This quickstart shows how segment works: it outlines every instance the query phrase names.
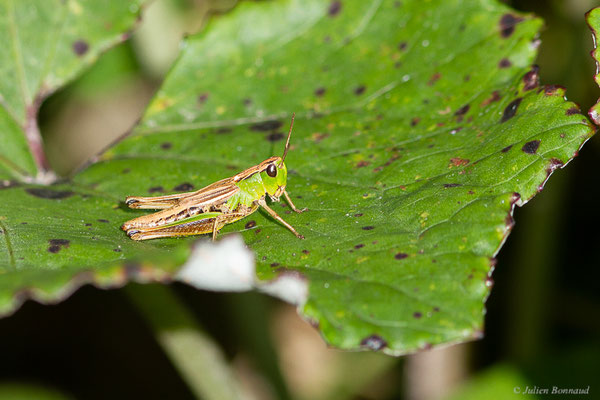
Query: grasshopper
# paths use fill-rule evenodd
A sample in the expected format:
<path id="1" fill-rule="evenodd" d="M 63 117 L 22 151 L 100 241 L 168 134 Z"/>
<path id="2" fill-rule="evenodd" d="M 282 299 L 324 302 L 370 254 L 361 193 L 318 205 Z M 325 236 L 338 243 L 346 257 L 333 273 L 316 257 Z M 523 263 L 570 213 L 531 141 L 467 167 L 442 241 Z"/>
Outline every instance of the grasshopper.
<path id="1" fill-rule="evenodd" d="M 212 233 L 212 239 L 215 240 L 218 232 L 223 226 L 246 217 L 261 207 L 299 238 L 304 239 L 295 229 L 268 206 L 265 199 L 267 195 L 274 201 L 279 201 L 283 194 L 293 211 L 300 213 L 307 210 L 296 208 L 286 190 L 287 170 L 284 161 L 288 151 L 295 113 L 293 114 L 283 155 L 282 157 L 274 156 L 231 177 L 220 180 L 197 191 L 154 197 L 145 197 L 127 196 L 125 202 L 132 209 L 160 209 L 160 211 L 127 221 L 121 227 L 132 240 L 141 240 Z"/>

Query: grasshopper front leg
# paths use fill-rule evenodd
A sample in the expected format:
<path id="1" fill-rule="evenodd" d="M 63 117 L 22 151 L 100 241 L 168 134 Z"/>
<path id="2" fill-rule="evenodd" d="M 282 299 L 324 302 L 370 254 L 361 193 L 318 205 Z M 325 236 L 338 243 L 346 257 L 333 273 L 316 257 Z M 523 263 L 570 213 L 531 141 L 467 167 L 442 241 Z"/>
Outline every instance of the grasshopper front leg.
<path id="1" fill-rule="evenodd" d="M 286 200 L 292 209 L 294 211 L 297 213 L 301 213 L 308 210 L 307 208 L 300 209 L 296 208 L 296 207 L 292 201 L 288 193 L 284 189 L 283 193 L 286 199 Z"/>
<path id="2" fill-rule="evenodd" d="M 281 223 L 299 238 L 304 239 L 305 237 L 297 232 L 291 225 L 284 220 L 273 210 L 267 205 L 265 200 L 266 199 L 262 198 L 254 202 L 262 207 L 274 218 Z"/>

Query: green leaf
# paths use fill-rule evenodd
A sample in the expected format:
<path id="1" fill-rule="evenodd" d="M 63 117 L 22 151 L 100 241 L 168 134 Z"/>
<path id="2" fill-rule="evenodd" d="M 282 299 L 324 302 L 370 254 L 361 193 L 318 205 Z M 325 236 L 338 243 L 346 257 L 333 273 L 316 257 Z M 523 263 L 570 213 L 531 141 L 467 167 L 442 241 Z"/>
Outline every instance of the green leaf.
<path id="1" fill-rule="evenodd" d="M 591 54 L 596 62 L 597 69 L 594 78 L 597 84 L 600 86 L 600 51 L 598 48 L 598 43 L 600 39 L 600 6 L 589 11 L 586 15 L 586 20 L 592 32 L 594 40 L 594 49 Z M 595 125 L 600 125 L 600 99 L 589 111 L 589 115 L 592 120 L 597 124 Z"/>
<path id="2" fill-rule="evenodd" d="M 297 112 L 291 149 L 286 160 L 289 171 L 287 188 L 297 206 L 310 208 L 303 214 L 289 213 L 289 207 L 274 204 L 274 209 L 307 238 L 301 241 L 261 211 L 223 229 L 220 237 L 239 231 L 256 255 L 256 273 L 263 282 L 276 277 L 271 286 L 261 289 L 295 300 L 303 316 L 316 324 L 329 344 L 345 349 L 373 349 L 396 355 L 435 345 L 464 341 L 481 335 L 485 300 L 489 294 L 494 257 L 512 227 L 512 209 L 533 197 L 556 168 L 564 166 L 594 132 L 589 123 L 559 87 L 539 87 L 537 69 L 528 67 L 534 59 L 540 20 L 528 15 L 521 15 L 494 1 L 370 1 L 285 0 L 265 3 L 241 3 L 234 12 L 213 21 L 204 34 L 188 38 L 180 57 L 133 134 L 103 155 L 98 162 L 53 191 L 73 191 L 71 196 L 31 196 L 31 190 L 48 190 L 24 184 L 0 191 L 2 200 L 12 198 L 2 226 L 12 244 L 13 270 L 9 287 L 1 291 L 8 299 L 18 287 L 59 286 L 76 273 L 94 268 L 95 274 L 119 273 L 119 265 L 132 258 L 143 260 L 146 269 L 169 276 L 186 255 L 192 238 L 131 242 L 118 228 L 124 221 L 147 212 L 126 209 L 122 202 L 126 195 L 154 195 L 196 189 L 252 166 L 272 155 L 281 155 L 291 112 Z M 185 279 L 201 287 L 216 288 L 219 282 L 233 283 L 235 273 L 208 284 L 207 266 L 196 252 L 186 266 Z M 54 253 L 47 251 L 49 238 L 70 239 L 69 246 Z M 20 223 L 35 208 L 39 214 L 27 237 Z M 151 261 L 155 253 L 165 257 L 165 266 Z M 27 201 L 32 207 L 16 212 Z M 118 256 L 110 252 L 121 245 Z"/>
<path id="3" fill-rule="evenodd" d="M 5 78 L 0 81 L 0 141 L 3 145 L 0 149 L 0 179 L 21 179 L 36 176 L 38 166 L 41 170 L 46 167 L 36 118 L 39 107 L 44 98 L 72 79 L 96 59 L 100 53 L 126 37 L 125 33 L 136 20 L 142 0 L 119 1 L 101 0 L 43 0 L 31 1 L 1 0 L 0 5 L 0 35 L 4 44 L 0 49 L 0 74 Z"/>

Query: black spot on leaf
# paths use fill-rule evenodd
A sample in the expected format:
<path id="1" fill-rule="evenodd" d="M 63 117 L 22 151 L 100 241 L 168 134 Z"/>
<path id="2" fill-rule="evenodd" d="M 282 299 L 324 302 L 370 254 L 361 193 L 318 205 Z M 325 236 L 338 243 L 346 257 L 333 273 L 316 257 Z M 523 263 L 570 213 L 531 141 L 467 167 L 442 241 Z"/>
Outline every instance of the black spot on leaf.
<path id="1" fill-rule="evenodd" d="M 326 90 L 324 87 L 318 87 L 314 92 L 315 96 L 320 97 L 321 97 L 325 94 Z"/>
<path id="2" fill-rule="evenodd" d="M 501 69 L 510 67 L 512 64 L 510 60 L 506 58 L 502 58 L 499 62 L 498 65 L 499 69 L 500 67 Z"/>
<path id="3" fill-rule="evenodd" d="M 253 220 L 250 221 L 245 224 L 245 229 L 250 229 L 256 226 L 256 222 Z"/>
<path id="4" fill-rule="evenodd" d="M 404 259 L 408 257 L 408 254 L 404 253 L 398 253 L 393 257 L 398 260 Z"/>
<path id="5" fill-rule="evenodd" d="M 374 226 L 365 226 L 361 228 L 364 230 L 373 230 L 374 228 Z"/>
<path id="6" fill-rule="evenodd" d="M 515 28 L 515 25 L 523 20 L 523 19 L 512 14 L 507 13 L 502 16 L 499 23 L 500 33 L 501 37 L 507 38 L 513 34 Z"/>
<path id="7" fill-rule="evenodd" d="M 109 220 L 103 219 L 99 219 L 96 221 L 103 223 L 109 223 Z"/>
<path id="8" fill-rule="evenodd" d="M 164 188 L 161 186 L 155 186 L 157 187 L 152 187 L 148 189 L 148 191 L 149 193 L 164 192 Z"/>
<path id="9" fill-rule="evenodd" d="M 354 89 L 354 94 L 357 95 L 361 95 L 365 92 L 366 88 L 364 85 L 361 85 Z"/>
<path id="10" fill-rule="evenodd" d="M 422 317 L 422 313 L 417 311 L 413 313 L 413 317 L 417 319 L 418 319 Z"/>
<path id="11" fill-rule="evenodd" d="M 500 151 L 504 153 L 505 153 L 509 151 L 512 147 L 514 145 L 511 145 L 507 146 Z"/>
<path id="12" fill-rule="evenodd" d="M 470 105 L 468 104 L 462 107 L 455 112 L 454 115 L 458 116 L 462 116 L 466 114 L 469 110 L 470 109 Z"/>
<path id="13" fill-rule="evenodd" d="M 74 52 L 77 56 L 83 56 L 89 50 L 89 46 L 88 43 L 83 40 L 78 40 L 73 43 L 72 48 Z"/>
<path id="14" fill-rule="evenodd" d="M 168 142 L 163 142 L 160 146 L 162 150 L 167 150 L 172 148 L 172 143 Z"/>
<path id="15" fill-rule="evenodd" d="M 364 347 L 377 351 L 387 347 L 387 342 L 381 337 L 379 335 L 373 334 L 361 340 L 360 344 Z"/>
<path id="16" fill-rule="evenodd" d="M 190 191 L 194 189 L 194 187 L 191 183 L 185 182 L 178 185 L 173 188 L 174 191 Z"/>
<path id="17" fill-rule="evenodd" d="M 286 136 L 282 133 L 272 133 L 266 136 L 266 140 L 272 142 L 276 142 L 281 140 Z"/>
<path id="18" fill-rule="evenodd" d="M 407 42 L 403 41 L 398 44 L 398 49 L 402 51 L 404 51 L 405 50 L 407 46 Z"/>
<path id="19" fill-rule="evenodd" d="M 280 264 L 276 262 L 272 263 L 269 265 L 274 268 L 274 267 L 278 267 Z"/>
<path id="20" fill-rule="evenodd" d="M 457 183 L 447 183 L 449 184 L 444 184 L 444 188 L 450 188 L 462 186 L 461 184 Z"/>
<path id="21" fill-rule="evenodd" d="M 59 191 L 47 188 L 26 188 L 26 192 L 36 197 L 55 200 L 56 199 L 63 199 L 71 196 L 75 193 L 71 191 Z"/>
<path id="22" fill-rule="evenodd" d="M 57 253 L 63 248 L 68 248 L 70 244 L 70 241 L 65 239 L 51 239 L 47 242 L 49 242 L 49 246 L 47 250 L 52 253 Z"/>
<path id="23" fill-rule="evenodd" d="M 525 143 L 522 148 L 522 151 L 529 154 L 535 154 L 537 151 L 539 147 L 541 141 L 539 140 L 536 140 Z"/>
<path id="24" fill-rule="evenodd" d="M 568 116 L 578 114 L 580 114 L 580 111 L 578 107 L 572 107 L 566 110 L 566 115 Z"/>
<path id="25" fill-rule="evenodd" d="M 500 122 L 502 123 L 505 122 L 511 118 L 515 115 L 520 104 L 522 100 L 522 98 L 517 98 L 507 105 L 505 109 L 502 117 Z"/>
<path id="26" fill-rule="evenodd" d="M 355 249 L 359 249 L 365 246 L 363 245 L 365 244 L 358 244 L 354 246 Z"/>
<path id="27" fill-rule="evenodd" d="M 273 131 L 278 129 L 283 125 L 281 121 L 273 120 L 269 120 L 271 121 L 266 121 L 254 124 L 249 127 L 253 131 L 261 131 L 266 132 Z"/>

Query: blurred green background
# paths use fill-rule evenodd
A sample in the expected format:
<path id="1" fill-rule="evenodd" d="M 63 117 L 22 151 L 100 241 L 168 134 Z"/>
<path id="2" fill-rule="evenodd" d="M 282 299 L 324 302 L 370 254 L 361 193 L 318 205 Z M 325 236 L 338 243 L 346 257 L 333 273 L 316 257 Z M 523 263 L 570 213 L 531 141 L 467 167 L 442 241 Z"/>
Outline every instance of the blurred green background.
<path id="1" fill-rule="evenodd" d="M 172 287 L 222 349 L 248 398 L 263 399 L 503 399 L 520 397 L 527 388 L 590 388 L 588 396 L 567 398 L 600 398 L 598 371 L 600 355 L 600 273 L 597 250 L 600 242 L 600 212 L 596 204 L 600 196 L 597 176 L 600 169 L 600 145 L 594 137 L 567 169 L 556 171 L 544 189 L 531 203 L 515 212 L 516 226 L 499 255 L 494 276 L 495 286 L 487 303 L 486 330 L 482 340 L 396 359 L 371 353 L 346 353 L 327 348 L 314 328 L 299 319 L 293 307 L 256 293 L 224 294 L 202 292 L 178 283 Z M 43 306 L 29 300 L 14 316 L 0 320 L 0 398 L 43 398 L 36 390 L 53 389 L 46 398 L 119 399 L 194 399 L 194 394 L 161 348 L 146 321 L 124 290 L 105 291 L 86 286 L 58 306 Z M 96 65 L 71 85 L 49 98 L 41 109 L 40 124 L 50 162 L 64 176 L 127 131 L 136 122 L 178 53 L 180 39 L 187 33 L 201 32 L 208 19 L 235 7 L 235 0 L 157 0 L 145 9 L 139 28 L 130 40 L 104 54 Z M 568 99 L 589 110 L 600 94 L 593 80 L 595 65 L 589 54 L 594 44 L 584 18 L 585 12 L 599 4 L 593 0 L 515 1 L 506 2 L 520 11 L 533 12 L 545 20 L 538 61 L 542 83 L 566 86 Z M 546 398 L 541 393 L 526 398 Z"/>

